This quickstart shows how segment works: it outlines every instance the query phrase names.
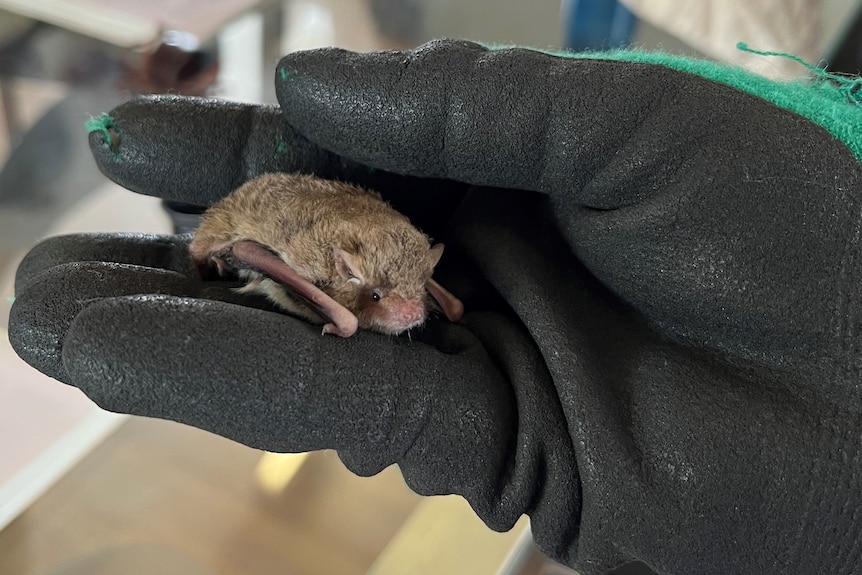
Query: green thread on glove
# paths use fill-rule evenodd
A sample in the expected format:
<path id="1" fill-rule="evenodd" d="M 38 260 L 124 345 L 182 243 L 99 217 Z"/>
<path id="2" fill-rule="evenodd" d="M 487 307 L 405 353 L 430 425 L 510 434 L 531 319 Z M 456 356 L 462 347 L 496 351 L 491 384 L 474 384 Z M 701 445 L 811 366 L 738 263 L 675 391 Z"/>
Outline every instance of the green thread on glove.
<path id="1" fill-rule="evenodd" d="M 15 302 L 15 296 L 8 296 L 7 298 L 7 302 L 10 303 L 10 304 Z"/>
<path id="2" fill-rule="evenodd" d="M 275 134 L 275 155 L 282 155 L 288 152 L 288 146 L 281 135 L 282 134 Z"/>
<path id="3" fill-rule="evenodd" d="M 298 75 L 298 71 L 295 69 L 279 68 L 279 75 L 282 81 L 289 81 L 295 79 Z"/>
<path id="4" fill-rule="evenodd" d="M 96 132 L 100 132 L 103 134 L 105 143 L 109 145 L 112 152 L 117 156 L 119 155 L 118 150 L 120 132 L 115 125 L 115 121 L 108 113 L 104 113 L 98 117 L 92 117 L 85 122 L 85 128 L 89 133 Z"/>
<path id="5" fill-rule="evenodd" d="M 862 79 L 858 76 L 850 76 L 837 74 L 828 72 L 824 69 L 811 64 L 799 57 L 791 54 L 771 51 L 760 51 L 752 49 L 745 42 L 738 42 L 737 48 L 742 51 L 757 55 L 782 57 L 798 63 L 820 78 L 834 82 L 838 91 L 844 95 L 847 101 L 862 106 Z"/>
<path id="6" fill-rule="evenodd" d="M 554 56 L 575 59 L 608 60 L 658 65 L 695 75 L 730 86 L 768 101 L 781 108 L 795 113 L 821 126 L 846 145 L 857 158 L 862 162 L 862 105 L 858 105 L 862 78 L 845 78 L 832 74 L 816 73 L 822 80 L 813 82 L 811 78 L 801 78 L 790 81 L 779 81 L 770 79 L 744 69 L 726 64 L 656 51 L 647 51 L 633 48 L 579 53 L 527 48 Z M 525 49 L 518 46 L 481 44 L 490 50 Z M 837 86 L 831 82 L 840 77 L 842 85 Z"/>

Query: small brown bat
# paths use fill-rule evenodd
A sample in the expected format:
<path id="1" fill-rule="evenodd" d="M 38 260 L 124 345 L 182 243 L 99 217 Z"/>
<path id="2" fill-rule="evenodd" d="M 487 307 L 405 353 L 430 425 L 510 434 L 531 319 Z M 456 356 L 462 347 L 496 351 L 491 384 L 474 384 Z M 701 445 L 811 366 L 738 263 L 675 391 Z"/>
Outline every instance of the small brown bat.
<path id="1" fill-rule="evenodd" d="M 389 206 L 378 193 L 345 183 L 307 175 L 278 173 L 264 175 L 249 181 L 205 211 L 190 247 L 190 254 L 203 278 L 214 265 L 220 276 L 232 272 L 249 283 L 238 291 L 262 293 L 281 308 L 312 321 L 324 323 L 323 332 L 349 337 L 360 327 L 388 334 L 397 334 L 422 324 L 427 317 L 430 294 L 450 321 L 459 321 L 464 307 L 458 299 L 432 279 L 432 273 L 443 252 L 443 244 L 430 245 L 429 238 L 413 226 L 406 217 Z"/>

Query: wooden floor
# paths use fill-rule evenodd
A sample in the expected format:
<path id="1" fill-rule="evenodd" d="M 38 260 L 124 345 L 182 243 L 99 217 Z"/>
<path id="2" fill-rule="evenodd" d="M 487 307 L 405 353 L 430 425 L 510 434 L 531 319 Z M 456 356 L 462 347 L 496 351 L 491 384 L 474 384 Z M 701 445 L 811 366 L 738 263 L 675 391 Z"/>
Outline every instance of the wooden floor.
<path id="1" fill-rule="evenodd" d="M 318 453 L 309 458 L 299 474 L 280 496 L 265 496 L 254 479 L 254 469 L 262 453 L 197 430 L 170 423 L 134 417 L 0 534 L 0 573 L 7 575 L 40 575 L 44 573 L 131 573 L 133 567 L 147 573 L 285 574 L 361 574 L 368 568 L 414 507 L 419 498 L 407 489 L 395 467 L 373 478 L 357 478 L 345 470 L 334 453 Z M 114 567 L 105 572 L 101 564 Z"/>
<path id="2" fill-rule="evenodd" d="M 407 489 L 396 467 L 371 478 L 358 478 L 347 471 L 333 452 L 314 453 L 283 492 L 275 496 L 264 494 L 253 473 L 262 453 L 201 431 L 168 422 L 132 417 L 0 534 L 0 575 L 132 575 L 158 573 L 162 575 L 225 575 L 254 574 L 343 575 L 362 574 L 368 569 L 420 500 Z M 525 575 L 564 573 L 535 554 L 524 569 Z"/>

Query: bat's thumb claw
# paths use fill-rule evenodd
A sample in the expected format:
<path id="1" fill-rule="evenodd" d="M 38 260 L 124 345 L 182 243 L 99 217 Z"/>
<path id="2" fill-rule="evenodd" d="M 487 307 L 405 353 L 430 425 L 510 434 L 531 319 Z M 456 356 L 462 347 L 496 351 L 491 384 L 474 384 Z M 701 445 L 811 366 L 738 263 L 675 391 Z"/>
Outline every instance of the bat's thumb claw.
<path id="1" fill-rule="evenodd" d="M 358 326 L 354 325 L 342 325 L 340 326 L 330 322 L 325 324 L 322 329 L 322 335 L 333 334 L 342 337 L 351 337 L 356 331 Z"/>

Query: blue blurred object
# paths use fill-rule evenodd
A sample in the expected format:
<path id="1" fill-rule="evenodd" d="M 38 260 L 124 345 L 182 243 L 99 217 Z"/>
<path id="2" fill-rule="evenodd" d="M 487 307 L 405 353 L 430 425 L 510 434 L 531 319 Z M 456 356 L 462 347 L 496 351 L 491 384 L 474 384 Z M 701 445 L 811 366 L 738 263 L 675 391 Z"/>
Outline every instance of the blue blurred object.
<path id="1" fill-rule="evenodd" d="M 616 0 L 562 0 L 561 13 L 563 21 L 564 46 L 568 49 L 575 51 L 614 48 L 629 45 L 636 25 L 636 18 L 626 7 Z"/>

